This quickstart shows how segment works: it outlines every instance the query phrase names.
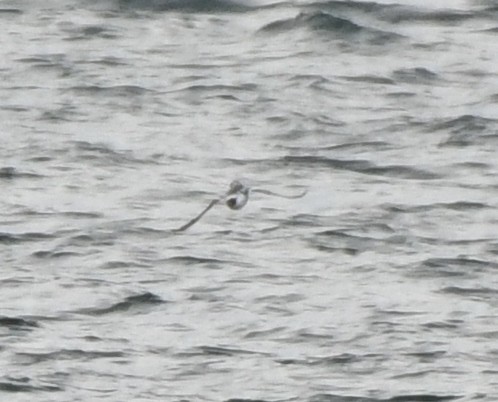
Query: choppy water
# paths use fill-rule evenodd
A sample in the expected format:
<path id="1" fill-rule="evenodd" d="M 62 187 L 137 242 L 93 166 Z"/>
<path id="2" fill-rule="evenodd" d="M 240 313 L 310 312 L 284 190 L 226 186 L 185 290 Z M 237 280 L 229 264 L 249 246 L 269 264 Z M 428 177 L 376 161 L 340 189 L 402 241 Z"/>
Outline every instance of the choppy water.
<path id="1" fill-rule="evenodd" d="M 382 2 L 308 1 L 272 4 L 217 1 L 116 0 L 98 1 L 0 1 L 0 214 L 0 399 L 12 401 L 298 401 L 321 402 L 498 401 L 498 179 L 498 3 L 489 1 Z M 292 195 L 307 187 L 307 196 L 296 201 L 254 194 L 245 208 L 235 212 L 218 205 L 187 232 L 172 232 L 198 213 L 235 178 L 247 178 L 254 186 Z"/>

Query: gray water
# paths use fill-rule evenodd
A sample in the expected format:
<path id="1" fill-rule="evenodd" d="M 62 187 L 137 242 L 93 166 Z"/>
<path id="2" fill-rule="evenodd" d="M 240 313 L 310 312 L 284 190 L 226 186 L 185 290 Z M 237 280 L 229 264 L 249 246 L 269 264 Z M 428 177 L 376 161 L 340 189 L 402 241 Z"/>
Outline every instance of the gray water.
<path id="1" fill-rule="evenodd" d="M 284 3 L 173 0 L 31 1 L 0 0 L 0 263 L 0 399 L 4 401 L 250 401 L 371 402 L 498 401 L 498 180 L 498 3 L 490 1 L 412 1 L 401 4 L 328 1 Z M 240 177 L 253 186 L 290 195 L 307 190 L 305 197 L 291 200 L 253 193 L 246 207 L 236 212 L 219 203 L 186 232 L 175 232 Z"/>

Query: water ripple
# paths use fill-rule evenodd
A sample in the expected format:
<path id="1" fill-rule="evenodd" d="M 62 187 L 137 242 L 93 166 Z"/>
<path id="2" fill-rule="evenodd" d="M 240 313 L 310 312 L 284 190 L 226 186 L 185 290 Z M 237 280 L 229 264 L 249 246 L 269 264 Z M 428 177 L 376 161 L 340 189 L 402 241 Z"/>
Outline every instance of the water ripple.
<path id="1" fill-rule="evenodd" d="M 160 304 L 167 303 L 158 296 L 149 292 L 140 294 L 136 295 L 127 297 L 122 301 L 114 304 L 108 307 L 85 308 L 78 311 L 77 312 L 81 314 L 92 315 L 103 315 L 108 314 L 125 312 L 130 310 L 139 309 Z"/>
<path id="2" fill-rule="evenodd" d="M 402 69 L 398 69 L 393 72 L 393 77 L 394 81 L 413 84 L 417 84 L 432 85 L 436 82 L 440 82 L 441 78 L 435 73 L 425 68 L 421 67 L 414 67 L 416 68 Z"/>
<path id="3" fill-rule="evenodd" d="M 40 326 L 37 321 L 31 320 L 19 317 L 10 317 L 0 316 L 0 326 L 6 327 L 13 330 L 31 330 Z"/>
<path id="4" fill-rule="evenodd" d="M 63 349 L 55 351 L 44 353 L 19 352 L 15 354 L 24 365 L 29 365 L 62 360 L 80 360 L 85 361 L 106 358 L 119 358 L 127 356 L 123 351 L 100 351 L 92 350 L 70 349 Z"/>
<path id="5" fill-rule="evenodd" d="M 325 12 L 319 11 L 314 12 L 303 12 L 293 18 L 271 22 L 263 27 L 259 32 L 268 33 L 280 33 L 305 28 L 315 32 L 324 32 L 336 39 L 341 39 L 349 41 L 363 41 L 372 45 L 381 45 L 393 42 L 402 36 L 391 32 L 385 32 L 377 29 L 369 28 L 359 25 L 345 18 L 341 18 Z"/>
<path id="6" fill-rule="evenodd" d="M 35 232 L 31 233 L 30 232 L 17 234 L 9 233 L 0 233 L 0 244 L 16 244 L 28 242 L 36 242 L 54 238 L 58 236 L 53 234 L 39 233 Z"/>
<path id="7" fill-rule="evenodd" d="M 254 8 L 239 1 L 221 0 L 211 0 L 207 1 L 203 0 L 118 0 L 118 3 L 121 8 L 128 9 L 163 11 L 179 11 L 193 13 L 197 13 L 214 12 L 219 13 L 244 12 Z"/>
<path id="8" fill-rule="evenodd" d="M 24 172 L 20 171 L 14 167 L 10 166 L 5 166 L 7 167 L 1 167 L 0 170 L 0 180 L 3 179 L 8 179 L 29 178 L 39 179 L 44 177 L 44 176 L 37 173 Z"/>
<path id="9" fill-rule="evenodd" d="M 441 402 L 454 400 L 460 398 L 460 396 L 454 395 L 445 395 L 441 396 L 432 394 L 425 394 L 401 395 L 386 399 L 382 399 L 366 397 L 344 396 L 329 394 L 319 394 L 310 398 L 308 402 Z"/>
<path id="10" fill-rule="evenodd" d="M 63 391 L 62 387 L 55 385 L 46 385 L 40 384 L 38 385 L 30 384 L 31 380 L 28 378 L 21 378 L 16 380 L 4 381 L 0 381 L 0 391 L 15 393 L 27 392 L 31 393 L 48 392 L 54 392 Z"/>
<path id="11" fill-rule="evenodd" d="M 434 180 L 440 178 L 440 174 L 433 172 L 425 171 L 419 168 L 401 165 L 381 166 L 377 166 L 369 161 L 357 159 L 355 160 L 337 159 L 313 156 L 284 156 L 281 162 L 294 165 L 301 165 L 306 167 L 321 166 L 334 169 L 347 170 L 369 175 L 375 175 L 399 178 L 413 180 Z"/>

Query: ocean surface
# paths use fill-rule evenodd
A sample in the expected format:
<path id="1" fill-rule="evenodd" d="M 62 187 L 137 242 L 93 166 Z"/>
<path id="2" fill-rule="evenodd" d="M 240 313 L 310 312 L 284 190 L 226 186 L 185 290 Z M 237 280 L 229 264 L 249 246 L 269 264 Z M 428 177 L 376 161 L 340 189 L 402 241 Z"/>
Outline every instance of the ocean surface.
<path id="1" fill-rule="evenodd" d="M 498 1 L 299 1 L 291 2 L 207 0 L 0 0 L 0 401 L 385 402 L 498 401 Z M 246 207 L 236 212 L 219 203 L 187 231 L 175 231 L 224 194 L 233 179 L 244 179 L 251 187 L 293 196 L 307 190 L 305 197 L 291 200 L 253 191 Z"/>

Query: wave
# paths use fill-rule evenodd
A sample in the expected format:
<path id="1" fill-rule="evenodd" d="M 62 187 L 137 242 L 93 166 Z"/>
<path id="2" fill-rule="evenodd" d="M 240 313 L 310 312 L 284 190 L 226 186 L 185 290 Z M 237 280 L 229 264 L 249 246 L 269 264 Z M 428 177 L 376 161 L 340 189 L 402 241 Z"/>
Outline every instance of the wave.
<path id="1" fill-rule="evenodd" d="M 326 12 L 320 11 L 312 12 L 301 12 L 296 17 L 272 22 L 260 29 L 260 32 L 273 33 L 277 33 L 301 29 L 307 29 L 317 32 L 325 32 L 337 39 L 351 40 L 359 40 L 364 41 L 370 44 L 383 44 L 401 38 L 401 35 L 359 25 L 346 18 L 337 17 Z"/>
<path id="2" fill-rule="evenodd" d="M 293 18 L 286 19 L 272 22 L 266 25 L 261 29 L 262 31 L 275 32 L 289 30 L 304 27 L 320 30 L 326 30 L 339 33 L 346 35 L 360 32 L 364 29 L 362 27 L 346 19 L 336 17 L 330 14 L 319 11 L 318 12 L 308 13 L 301 13 Z"/>
<path id="3" fill-rule="evenodd" d="M 221 92 L 231 93 L 235 92 L 248 91 L 255 92 L 258 88 L 256 84 L 247 83 L 249 84 L 233 85 L 223 85 L 219 84 L 209 85 L 193 85 L 177 90 L 171 92 L 182 92 L 205 93 L 213 93 L 217 94 Z"/>
<path id="4" fill-rule="evenodd" d="M 49 234 L 34 232 L 30 232 L 18 234 L 4 233 L 0 232 L 0 244 L 15 244 L 27 242 L 32 242 L 41 241 L 49 239 L 52 239 L 56 236 Z"/>
<path id="5" fill-rule="evenodd" d="M 418 168 L 402 165 L 377 166 L 366 160 L 355 160 L 335 159 L 316 156 L 285 156 L 281 161 L 285 163 L 304 165 L 309 167 L 314 166 L 321 166 L 336 169 L 353 171 L 358 173 L 414 180 L 432 180 L 440 178 L 441 176 L 433 172 L 426 171 Z"/>
<path id="6" fill-rule="evenodd" d="M 23 11 L 19 9 L 13 8 L 1 8 L 0 11 L 0 16 L 3 15 L 23 14 Z"/>
<path id="7" fill-rule="evenodd" d="M 315 239 L 309 240 L 310 246 L 318 250 L 330 253 L 333 252 L 340 252 L 349 255 L 357 255 L 370 249 L 373 249 L 379 245 L 379 243 L 384 241 L 372 237 L 355 235 L 356 234 L 347 233 L 347 230 L 327 230 L 316 233 Z"/>
<path id="8" fill-rule="evenodd" d="M 150 164 L 157 165 L 159 162 L 153 157 L 142 158 L 136 157 L 132 151 L 124 150 L 116 150 L 103 143 L 96 143 L 84 141 L 68 141 L 68 147 L 58 149 L 57 152 L 64 155 L 72 151 L 76 153 L 75 158 L 76 160 L 93 161 L 101 162 L 105 164 L 111 163 L 119 165 L 135 165 Z"/>
<path id="9" fill-rule="evenodd" d="M 123 300 L 108 307 L 96 308 L 88 308 L 77 311 L 77 313 L 89 315 L 103 315 L 113 313 L 117 313 L 127 311 L 131 309 L 142 307 L 152 306 L 160 304 L 167 303 L 158 296 L 154 294 L 149 292 L 127 297 Z"/>
<path id="10" fill-rule="evenodd" d="M 78 86 L 74 86 L 69 88 L 69 90 L 82 94 L 97 95 L 105 95 L 118 97 L 131 96 L 135 96 L 142 95 L 148 93 L 155 92 L 154 90 L 146 88 L 141 86 L 135 85 L 118 85 L 106 87 L 107 86 L 91 85 L 80 85 Z"/>
<path id="11" fill-rule="evenodd" d="M 44 250 L 40 250 L 33 253 L 32 252 L 32 256 L 37 258 L 44 259 L 53 259 L 78 256 L 82 255 L 83 254 L 71 251 L 54 251 Z"/>
<path id="12" fill-rule="evenodd" d="M 41 391 L 50 392 L 62 391 L 64 389 L 56 385 L 36 385 L 30 384 L 30 379 L 25 377 L 19 379 L 13 379 L 9 381 L 0 381 L 0 391 L 7 392 L 15 393 L 28 392 L 37 392 Z"/>
<path id="13" fill-rule="evenodd" d="M 333 366 L 337 365 L 341 366 L 361 362 L 368 358 L 373 356 L 360 356 L 355 354 L 349 353 L 343 353 L 341 354 L 332 356 L 328 356 L 303 360 L 299 359 L 282 359 L 277 361 L 278 363 L 286 365 L 293 364 L 300 364 L 314 366 L 318 365 L 321 366 Z M 375 355 L 376 358 L 379 355 Z"/>
<path id="14" fill-rule="evenodd" d="M 196 12 L 241 12 L 250 10 L 256 7 L 241 1 L 219 0 L 118 0 L 117 3 L 121 9 L 142 10 L 165 11 L 178 11 L 195 13 Z"/>
<path id="15" fill-rule="evenodd" d="M 369 84 L 392 85 L 396 83 L 393 79 L 385 77 L 374 75 L 366 75 L 344 76 L 340 78 L 342 78 L 348 81 L 355 82 L 361 82 Z"/>
<path id="16" fill-rule="evenodd" d="M 323 151 L 338 150 L 342 151 L 363 152 L 371 152 L 369 151 L 377 152 L 381 150 L 389 150 L 393 149 L 393 145 L 387 142 L 383 141 L 362 141 L 358 142 L 346 142 L 341 144 L 329 145 L 325 146 L 305 147 L 301 147 L 285 146 L 286 149 L 298 149 L 302 151 Z"/>
<path id="17" fill-rule="evenodd" d="M 57 211 L 51 212 L 43 211 L 39 211 L 28 208 L 24 208 L 20 211 L 13 214 L 17 216 L 28 217 L 57 217 L 77 219 L 97 219 L 105 216 L 101 213 L 97 212 L 79 211 Z"/>
<path id="18" fill-rule="evenodd" d="M 256 165 L 258 169 L 264 170 L 270 167 L 275 167 L 275 165 L 295 165 L 308 168 L 320 167 L 341 170 L 345 170 L 368 175 L 380 176 L 410 180 L 435 180 L 443 177 L 441 174 L 405 165 L 395 165 L 379 166 L 374 164 L 369 161 L 361 159 L 337 159 L 311 155 L 303 155 L 297 156 L 289 155 L 276 159 L 241 159 L 225 158 L 224 161 L 240 166 L 252 165 Z"/>
<path id="19" fill-rule="evenodd" d="M 454 286 L 449 286 L 451 287 L 446 287 L 441 290 L 442 293 L 453 294 L 453 295 L 472 296 L 484 297 L 491 296 L 498 297 L 498 289 L 483 287 L 478 287 L 466 288 Z"/>
<path id="20" fill-rule="evenodd" d="M 185 356 L 233 356 L 255 354 L 261 354 L 261 353 L 248 350 L 233 348 L 224 347 L 216 346 L 210 346 L 206 345 L 204 346 L 198 346 L 187 352 L 178 353 L 178 355 Z"/>
<path id="21" fill-rule="evenodd" d="M 312 2 L 306 5 L 307 8 L 311 8 L 313 9 L 317 8 L 321 9 L 325 9 L 337 12 L 342 12 L 351 10 L 356 12 L 360 11 L 366 13 L 379 12 L 390 6 L 374 2 L 354 1 L 342 1 L 330 0 L 328 1 L 320 1 Z"/>
<path id="22" fill-rule="evenodd" d="M 457 202 L 443 203 L 436 203 L 412 206 L 396 204 L 385 204 L 383 207 L 384 209 L 392 212 L 401 213 L 411 213 L 426 212 L 434 210 L 443 209 L 458 211 L 469 211 L 487 209 L 492 208 L 490 205 L 478 202 L 458 201 Z"/>
<path id="23" fill-rule="evenodd" d="M 29 178 L 41 178 L 45 176 L 43 176 L 38 174 L 27 172 L 22 172 L 11 166 L 0 167 L 0 179 L 6 179 Z"/>
<path id="24" fill-rule="evenodd" d="M 359 1 L 332 1 L 314 2 L 307 5 L 308 8 L 317 8 L 323 10 L 329 10 L 334 12 L 347 13 L 364 14 L 373 16 L 380 20 L 395 24 L 406 22 L 423 22 L 442 23 L 446 24 L 453 23 L 458 23 L 469 19 L 476 18 L 476 14 L 459 10 L 445 9 L 433 10 L 415 6 L 396 4 L 383 4 L 375 2 Z"/>
<path id="25" fill-rule="evenodd" d="M 18 352 L 16 354 L 22 365 L 28 365 L 46 362 L 65 360 L 91 360 L 103 358 L 115 358 L 124 357 L 125 353 L 121 351 L 99 351 L 76 349 L 62 349 L 57 351 L 42 353 Z"/>
<path id="26" fill-rule="evenodd" d="M 429 85 L 440 79 L 437 74 L 425 68 L 417 67 L 416 68 L 400 69 L 394 71 L 393 76 L 394 80 L 400 82 L 414 84 L 425 84 Z"/>
<path id="27" fill-rule="evenodd" d="M 114 31 L 107 26 L 103 25 L 86 25 L 75 27 L 71 26 L 61 30 L 70 36 L 63 39 L 67 41 L 71 41 L 86 40 L 95 38 L 108 39 L 115 39 L 119 36 Z"/>
<path id="28" fill-rule="evenodd" d="M 414 273 L 414 276 L 421 277 L 453 277 L 457 276 L 462 277 L 471 277 L 480 272 L 484 272 L 491 268 L 498 268 L 498 264 L 497 264 L 482 260 L 459 257 L 457 258 L 431 258 L 427 259 L 418 267 Z"/>
<path id="29" fill-rule="evenodd" d="M 404 394 L 385 399 L 366 397 L 348 396 L 344 396 L 333 394 L 318 394 L 313 396 L 309 400 L 309 402 L 440 402 L 449 401 L 461 398 L 459 395 L 446 395 L 424 394 Z"/>
<path id="30" fill-rule="evenodd" d="M 172 262 L 176 262 L 180 263 L 183 265 L 206 264 L 213 264 L 217 265 L 222 264 L 228 262 L 223 260 L 211 258 L 200 257 L 194 256 L 186 255 L 184 256 L 177 256 L 168 258 L 167 261 Z"/>
<path id="31" fill-rule="evenodd" d="M 417 7 L 397 5 L 393 5 L 385 8 L 379 15 L 379 18 L 394 24 L 397 24 L 407 22 L 414 22 L 437 23 L 446 25 L 460 23 L 470 19 L 476 18 L 477 14 L 458 10 L 430 10 Z"/>
<path id="32" fill-rule="evenodd" d="M 441 131 L 448 132 L 449 134 L 448 138 L 439 145 L 441 146 L 459 146 L 459 147 L 472 145 L 482 141 L 491 140 L 498 141 L 498 136 L 496 132 L 498 125 L 498 120 L 475 115 L 466 114 L 453 118 L 447 119 L 443 119 L 429 126 L 429 131 Z"/>
<path id="33" fill-rule="evenodd" d="M 31 330 L 34 328 L 38 328 L 39 326 L 38 322 L 31 320 L 23 318 L 18 317 L 14 317 L 0 316 L 0 326 L 8 328 L 12 330 Z"/>

